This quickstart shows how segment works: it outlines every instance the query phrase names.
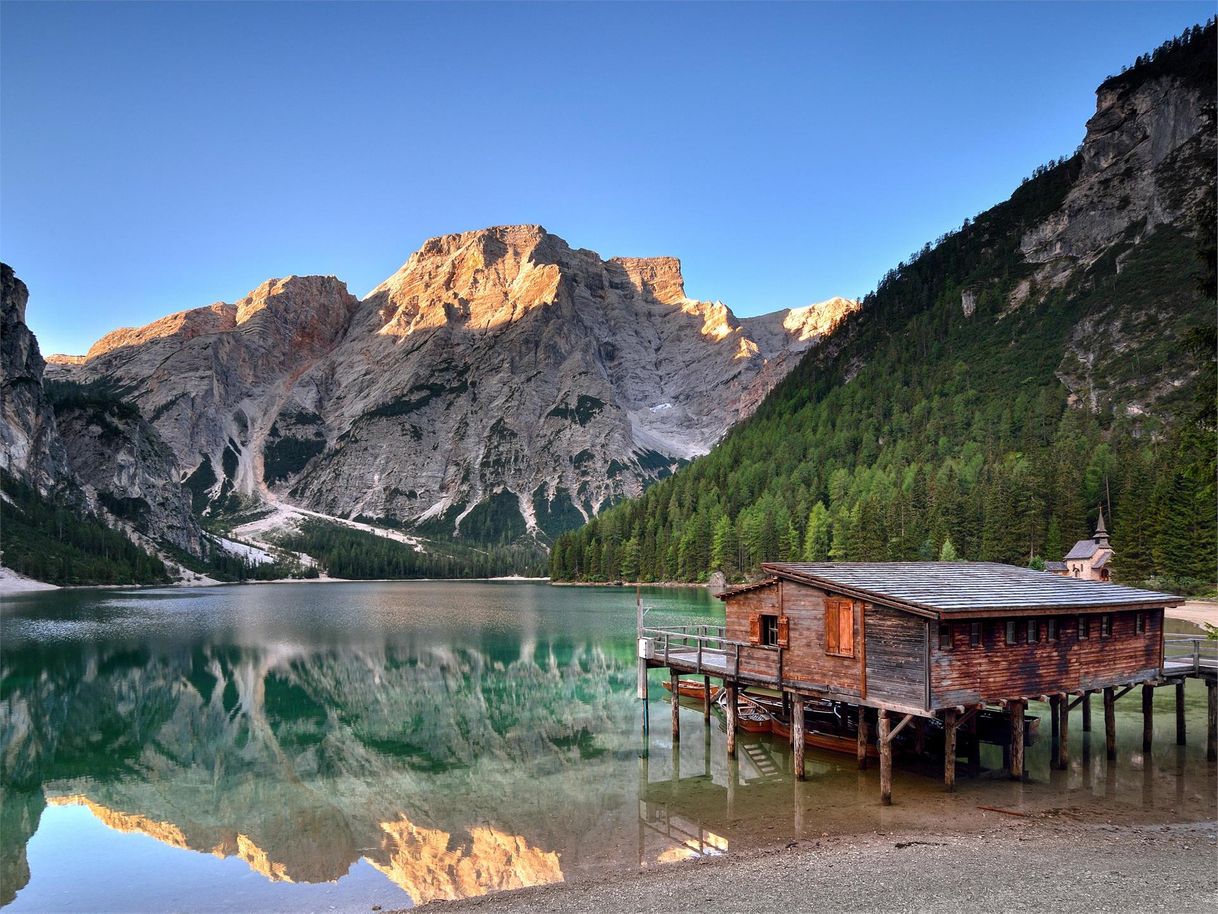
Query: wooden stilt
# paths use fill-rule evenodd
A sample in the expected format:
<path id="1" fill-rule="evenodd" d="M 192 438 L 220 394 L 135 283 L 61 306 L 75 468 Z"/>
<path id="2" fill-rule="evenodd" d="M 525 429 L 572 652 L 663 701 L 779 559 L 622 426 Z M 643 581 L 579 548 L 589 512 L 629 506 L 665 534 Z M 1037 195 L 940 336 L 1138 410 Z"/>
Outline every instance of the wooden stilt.
<path id="1" fill-rule="evenodd" d="M 1086 733 L 1090 733 L 1092 729 L 1091 722 L 1091 691 L 1084 691 L 1081 704 L 1082 708 L 1082 731 Z"/>
<path id="2" fill-rule="evenodd" d="M 1060 722 L 1061 718 L 1060 711 L 1060 698 L 1056 694 L 1049 697 L 1051 728 L 1050 763 L 1052 768 L 1058 768 L 1060 753 Z"/>
<path id="3" fill-rule="evenodd" d="M 795 776 L 796 780 L 804 780 L 805 776 L 805 718 L 803 700 L 797 695 L 791 694 L 791 729 L 793 744 L 793 756 Z"/>
<path id="4" fill-rule="evenodd" d="M 1069 703 L 1068 696 L 1063 695 L 1060 699 L 1058 704 L 1060 714 L 1058 768 L 1062 770 L 1069 769 L 1069 742 L 1068 735 L 1069 713 Z"/>
<path id="5" fill-rule="evenodd" d="M 736 682 L 727 682 L 726 687 L 726 707 L 727 753 L 728 757 L 734 759 L 736 755 L 736 740 L 738 689 Z"/>
<path id="6" fill-rule="evenodd" d="M 1153 744 L 1153 707 L 1154 685 L 1144 684 L 1142 690 L 1143 732 L 1143 753 L 1151 753 Z"/>
<path id="7" fill-rule="evenodd" d="M 859 770 L 867 770 L 867 751 L 869 744 L 869 734 L 870 728 L 866 707 L 859 707 L 858 712 L 857 758 Z"/>
<path id="8" fill-rule="evenodd" d="M 672 739 L 674 743 L 680 741 L 680 724 L 679 713 L 680 709 L 679 696 L 679 688 L 680 682 L 679 675 L 675 670 L 670 672 L 671 690 L 671 721 Z"/>
<path id="9" fill-rule="evenodd" d="M 880 781 L 881 805 L 891 805 L 892 781 L 892 748 L 889 736 L 891 727 L 889 713 L 886 709 L 881 709 L 878 713 L 878 718 L 880 766 Z"/>
<path id="10" fill-rule="evenodd" d="M 1208 699 L 1207 716 L 1207 761 L 1212 762 L 1218 761 L 1218 681 L 1210 680 L 1207 684 Z"/>
<path id="11" fill-rule="evenodd" d="M 914 752 L 918 755 L 922 755 L 925 750 L 925 727 L 926 719 L 919 717 L 913 723 L 915 735 Z"/>
<path id="12" fill-rule="evenodd" d="M 956 759 L 957 712 L 953 709 L 944 711 L 944 777 L 945 791 L 955 791 Z"/>
<path id="13" fill-rule="evenodd" d="M 1024 771 L 1024 703 L 1020 701 L 1012 701 L 1009 706 L 1010 720 L 1010 758 L 1009 775 L 1012 780 L 1022 780 Z"/>
<path id="14" fill-rule="evenodd" d="M 1176 741 L 1178 745 L 1186 745 L 1185 688 L 1185 682 L 1181 680 L 1175 684 L 1176 737 Z"/>
<path id="15" fill-rule="evenodd" d="M 709 723 L 711 716 L 711 689 L 709 676 L 703 676 L 704 684 L 703 709 L 704 722 Z"/>
<path id="16" fill-rule="evenodd" d="M 1106 686 L 1103 693 L 1105 726 L 1106 754 L 1107 759 L 1111 761 L 1116 759 L 1116 735 L 1115 712 L 1115 688 Z"/>

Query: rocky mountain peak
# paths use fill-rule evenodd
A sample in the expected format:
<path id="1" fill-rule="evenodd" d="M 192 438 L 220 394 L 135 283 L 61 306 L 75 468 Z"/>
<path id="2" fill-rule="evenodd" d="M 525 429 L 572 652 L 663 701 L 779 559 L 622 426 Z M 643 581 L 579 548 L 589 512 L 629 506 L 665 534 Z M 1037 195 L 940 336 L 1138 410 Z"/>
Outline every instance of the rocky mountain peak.
<path id="1" fill-rule="evenodd" d="M 608 262 L 622 266 L 631 283 L 643 294 L 651 297 L 664 304 L 681 305 L 686 301 L 683 276 L 679 259 L 668 256 L 654 257 L 614 257 Z"/>
<path id="2" fill-rule="evenodd" d="M 783 328 L 798 340 L 803 341 L 820 337 L 831 331 L 846 317 L 860 308 L 860 301 L 836 296 L 824 301 L 789 310 L 783 320 Z"/>

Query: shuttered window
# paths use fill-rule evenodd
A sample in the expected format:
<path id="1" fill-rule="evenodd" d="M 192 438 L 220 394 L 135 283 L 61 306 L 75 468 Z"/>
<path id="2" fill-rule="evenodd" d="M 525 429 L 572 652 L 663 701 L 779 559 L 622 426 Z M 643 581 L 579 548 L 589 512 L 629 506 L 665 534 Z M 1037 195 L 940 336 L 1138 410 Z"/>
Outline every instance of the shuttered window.
<path id="1" fill-rule="evenodd" d="M 855 657 L 854 634 L 854 605 L 852 600 L 830 598 L 825 601 L 825 651 L 829 654 L 847 657 Z"/>
<path id="2" fill-rule="evenodd" d="M 750 614 L 750 643 L 769 646 L 789 647 L 789 621 L 788 617 L 769 614 L 755 614 Z"/>

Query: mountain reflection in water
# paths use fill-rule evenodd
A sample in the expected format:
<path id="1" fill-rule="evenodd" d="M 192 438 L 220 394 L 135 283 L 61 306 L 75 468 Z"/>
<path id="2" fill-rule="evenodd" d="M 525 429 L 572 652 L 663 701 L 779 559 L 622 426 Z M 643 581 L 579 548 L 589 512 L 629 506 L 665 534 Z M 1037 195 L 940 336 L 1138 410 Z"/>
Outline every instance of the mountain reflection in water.
<path id="1" fill-rule="evenodd" d="M 638 851 L 619 845 L 635 832 L 638 795 L 639 706 L 634 698 L 633 601 L 621 591 L 439 582 L 404 584 L 221 588 L 189 592 L 57 594 L 6 606 L 0 713 L 3 798 L 0 903 L 8 904 L 32 880 L 25 850 L 48 806 L 81 805 L 112 830 L 148 835 L 165 845 L 242 861 L 275 882 L 322 883 L 340 880 L 363 859 L 419 904 L 562 880 L 565 867 L 605 864 Z M 704 594 L 669 590 L 648 597 L 678 613 L 712 612 Z M 684 855 L 669 842 L 657 855 Z"/>

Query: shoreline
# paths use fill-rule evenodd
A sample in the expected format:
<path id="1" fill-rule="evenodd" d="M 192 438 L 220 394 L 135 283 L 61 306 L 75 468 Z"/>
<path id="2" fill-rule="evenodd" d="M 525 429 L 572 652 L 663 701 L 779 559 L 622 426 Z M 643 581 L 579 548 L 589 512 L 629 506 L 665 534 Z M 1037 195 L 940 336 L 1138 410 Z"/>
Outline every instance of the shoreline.
<path id="1" fill-rule="evenodd" d="M 600 914 L 727 909 L 757 912 L 854 911 L 904 911 L 952 914 L 962 911 L 1041 911 L 1070 914 L 1106 910 L 1170 910 L 1184 914 L 1212 912 L 1218 890 L 1218 820 L 1134 825 L 1079 824 L 1064 818 L 1009 819 L 978 833 L 943 830 L 812 837 L 783 845 L 502 892 L 454 901 L 437 901 L 424 905 L 437 911 L 528 912 L 581 912 L 595 909 Z"/>

